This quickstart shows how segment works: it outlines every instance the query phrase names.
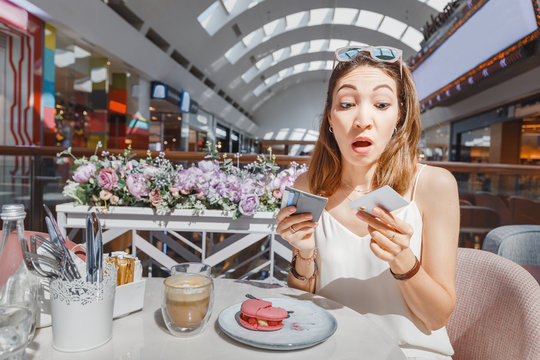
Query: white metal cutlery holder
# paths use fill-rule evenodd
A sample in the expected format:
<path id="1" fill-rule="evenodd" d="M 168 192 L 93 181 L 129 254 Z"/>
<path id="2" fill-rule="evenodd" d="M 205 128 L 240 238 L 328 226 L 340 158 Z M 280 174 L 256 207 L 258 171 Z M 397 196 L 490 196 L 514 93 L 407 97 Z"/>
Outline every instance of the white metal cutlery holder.
<path id="1" fill-rule="evenodd" d="M 117 278 L 117 270 L 113 264 L 105 263 L 103 267 L 103 282 L 88 283 L 85 276 L 73 281 L 68 281 L 57 279 L 50 281 L 50 296 L 52 316 L 53 347 L 59 351 L 70 352 L 86 351 L 103 345 L 111 339 L 112 333 L 112 327 L 113 311 Z"/>

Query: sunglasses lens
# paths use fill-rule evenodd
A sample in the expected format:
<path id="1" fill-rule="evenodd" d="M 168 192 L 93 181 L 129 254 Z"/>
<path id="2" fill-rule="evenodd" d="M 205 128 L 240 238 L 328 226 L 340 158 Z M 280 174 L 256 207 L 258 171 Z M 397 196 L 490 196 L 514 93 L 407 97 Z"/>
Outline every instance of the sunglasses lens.
<path id="1" fill-rule="evenodd" d="M 336 54 L 337 59 L 340 61 L 349 61 L 352 59 L 354 59 L 361 50 L 362 49 L 356 48 L 345 48 L 347 49 L 343 49 Z"/>
<path id="2" fill-rule="evenodd" d="M 375 57 L 379 59 L 379 60 L 388 61 L 394 60 L 399 57 L 399 53 L 395 50 L 389 48 L 380 47 L 373 49 L 372 53 Z"/>

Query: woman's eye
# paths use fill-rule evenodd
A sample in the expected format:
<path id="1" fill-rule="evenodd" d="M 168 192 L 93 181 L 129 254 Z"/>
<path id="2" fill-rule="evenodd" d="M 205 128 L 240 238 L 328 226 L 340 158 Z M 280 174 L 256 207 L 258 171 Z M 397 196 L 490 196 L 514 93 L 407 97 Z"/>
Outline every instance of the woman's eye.
<path id="1" fill-rule="evenodd" d="M 379 109 L 382 109 L 383 110 L 389 107 L 391 105 L 388 103 L 378 103 L 374 105 Z"/>
<path id="2" fill-rule="evenodd" d="M 346 109 L 350 108 L 355 104 L 344 102 L 340 102 L 342 103 L 339 103 L 340 108 Z"/>

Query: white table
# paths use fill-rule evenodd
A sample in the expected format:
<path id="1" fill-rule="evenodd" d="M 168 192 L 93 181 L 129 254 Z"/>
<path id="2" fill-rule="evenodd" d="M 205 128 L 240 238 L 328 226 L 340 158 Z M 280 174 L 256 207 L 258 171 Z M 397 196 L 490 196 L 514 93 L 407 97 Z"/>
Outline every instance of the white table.
<path id="1" fill-rule="evenodd" d="M 104 345 L 91 351 L 75 353 L 61 353 L 52 348 L 52 328 L 48 327 L 37 330 L 35 338 L 27 350 L 28 359 L 149 359 L 153 360 L 164 359 L 229 359 L 233 360 L 250 359 L 295 359 L 378 359 L 383 360 L 406 359 L 391 334 L 387 334 L 371 320 L 349 308 L 327 299 L 287 287 L 262 288 L 264 283 L 254 282 L 250 284 L 229 279 L 215 279 L 215 295 L 214 310 L 207 326 L 201 334 L 191 338 L 178 338 L 171 336 L 164 324 L 160 309 L 162 278 L 148 278 L 146 286 L 145 301 L 143 310 L 113 321 L 113 335 L 111 340 Z M 307 349 L 288 351 L 273 351 L 254 348 L 240 343 L 230 338 L 219 329 L 217 318 L 222 309 L 245 300 L 246 292 L 260 298 L 271 297 L 291 297 L 312 302 L 329 311 L 336 319 L 338 324 L 336 332 L 324 342 Z"/>

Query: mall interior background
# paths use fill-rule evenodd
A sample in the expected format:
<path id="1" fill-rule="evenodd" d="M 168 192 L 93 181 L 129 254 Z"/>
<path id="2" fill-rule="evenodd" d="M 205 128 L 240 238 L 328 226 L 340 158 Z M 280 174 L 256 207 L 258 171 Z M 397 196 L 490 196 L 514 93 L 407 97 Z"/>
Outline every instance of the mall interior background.
<path id="1" fill-rule="evenodd" d="M 94 148 L 100 141 L 104 148 L 166 151 L 203 151 L 208 140 L 224 152 L 245 154 L 265 152 L 270 145 L 276 154 L 308 156 L 317 137 L 334 48 L 351 44 L 383 44 L 404 49 L 404 59 L 413 72 L 421 99 L 423 131 L 418 156 L 424 161 L 520 165 L 540 165 L 540 50 L 538 46 L 540 15 L 538 0 L 456 0 L 358 1 L 216 0 L 192 1 L 100 0 L 82 1 L 48 0 L 0 0 L 0 145 L 21 145 Z M 513 215 L 516 202 L 527 200 L 525 214 L 537 210 L 540 197 L 538 170 L 522 173 L 514 168 L 506 173 L 471 174 L 469 170 L 456 171 L 463 206 L 485 204 L 478 194 L 494 194 L 499 224 L 539 221 L 538 217 Z M 66 201 L 60 191 L 69 173 L 69 164 L 58 163 L 53 156 L 41 158 L 39 183 L 31 183 L 32 157 L 0 154 L 0 204 L 18 200 L 30 207 L 32 185 L 42 187 L 43 202 L 52 205 Z"/>

